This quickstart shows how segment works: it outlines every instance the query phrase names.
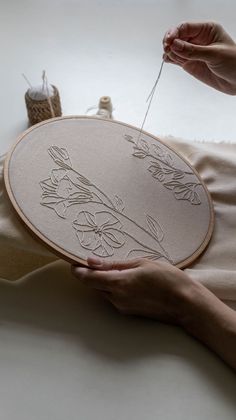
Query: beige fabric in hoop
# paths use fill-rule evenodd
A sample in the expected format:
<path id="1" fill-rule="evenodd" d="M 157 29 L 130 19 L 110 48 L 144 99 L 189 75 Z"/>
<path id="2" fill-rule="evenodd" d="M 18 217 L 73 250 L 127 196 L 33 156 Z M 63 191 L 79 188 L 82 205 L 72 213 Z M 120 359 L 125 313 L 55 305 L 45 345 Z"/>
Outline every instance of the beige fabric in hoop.
<path id="1" fill-rule="evenodd" d="M 191 277 L 201 282 L 223 300 L 236 301 L 236 184 L 235 180 L 236 168 L 236 145 L 228 144 L 202 143 L 190 143 L 169 137 L 162 139 L 179 152 L 195 167 L 206 184 L 212 196 L 216 216 L 213 236 L 208 247 L 198 260 L 185 270 Z M 4 188 L 2 168 L 4 159 L 2 157 L 0 165 L 0 277 L 9 280 L 17 280 L 28 273 L 45 266 L 43 270 L 47 270 L 47 265 L 52 263 L 57 264 L 68 264 L 64 262 L 56 262 L 56 257 L 28 233 L 16 216 L 11 206 Z"/>

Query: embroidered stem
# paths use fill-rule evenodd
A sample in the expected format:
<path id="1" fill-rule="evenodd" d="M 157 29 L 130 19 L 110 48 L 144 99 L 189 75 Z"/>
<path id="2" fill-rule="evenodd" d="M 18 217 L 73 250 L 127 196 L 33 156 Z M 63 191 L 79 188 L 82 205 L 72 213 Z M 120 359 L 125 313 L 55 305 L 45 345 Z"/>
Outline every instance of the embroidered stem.
<path id="1" fill-rule="evenodd" d="M 124 233 L 144 248 L 148 250 L 149 250 L 155 254 L 156 252 L 157 251 L 148 246 L 144 245 L 135 238 L 130 234 L 128 232 L 124 232 Z M 168 261 L 173 263 L 173 261 L 166 251 L 165 250 L 159 242 L 160 249 L 161 248 L 165 255 L 162 256 L 168 260 Z"/>
<path id="2" fill-rule="evenodd" d="M 171 169 L 175 170 L 176 171 L 180 170 L 179 169 L 172 166 L 166 162 L 163 162 L 163 160 L 150 153 L 149 153 L 145 156 L 150 157 L 156 160 L 161 162 L 161 163 L 165 165 Z M 184 174 L 190 175 L 194 175 L 194 173 L 193 172 L 183 171 Z"/>
<path id="3" fill-rule="evenodd" d="M 94 184 L 90 181 L 87 182 L 89 182 L 89 186 L 90 186 L 96 189 L 108 202 L 112 207 L 112 209 L 116 210 L 115 209 L 115 207 L 113 203 L 107 195 Z M 77 171 L 71 167 L 70 170 L 82 178 L 84 178 L 83 175 L 82 175 Z M 72 180 L 70 181 L 74 183 L 74 185 L 76 185 Z"/>

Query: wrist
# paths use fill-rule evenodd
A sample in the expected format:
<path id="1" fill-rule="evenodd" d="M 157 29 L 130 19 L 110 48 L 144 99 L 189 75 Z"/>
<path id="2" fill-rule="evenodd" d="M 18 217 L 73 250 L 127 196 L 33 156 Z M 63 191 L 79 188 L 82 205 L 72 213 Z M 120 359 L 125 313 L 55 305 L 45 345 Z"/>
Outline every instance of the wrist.
<path id="1" fill-rule="evenodd" d="M 195 322 L 198 317 L 203 314 L 206 309 L 206 298 L 205 296 L 206 292 L 206 288 L 201 284 L 196 282 L 189 278 L 189 283 L 184 289 L 180 291 L 179 310 L 178 317 L 179 321 L 179 325 L 186 330 L 189 330 Z"/>
<path id="2" fill-rule="evenodd" d="M 235 352 L 236 346 L 236 313 L 226 305 L 200 283 L 193 282 L 189 291 L 185 293 L 182 315 L 180 325 L 187 333 L 193 336 L 202 342 L 218 354 L 218 355 L 235 369 L 236 369 L 236 356 Z"/>

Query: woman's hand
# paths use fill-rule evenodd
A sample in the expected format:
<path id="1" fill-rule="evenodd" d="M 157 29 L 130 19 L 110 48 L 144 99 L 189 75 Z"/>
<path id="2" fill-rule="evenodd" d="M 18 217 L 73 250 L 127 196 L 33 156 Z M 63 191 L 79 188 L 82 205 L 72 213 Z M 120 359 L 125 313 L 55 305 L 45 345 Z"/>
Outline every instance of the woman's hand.
<path id="1" fill-rule="evenodd" d="M 236 45 L 232 38 L 228 35 L 220 24 L 208 22 L 202 23 L 190 23 L 186 22 L 181 24 L 174 28 L 168 30 L 165 35 L 163 40 L 164 54 L 164 61 L 179 65 L 186 71 L 201 81 L 216 89 L 228 94 L 236 95 Z"/>
<path id="2" fill-rule="evenodd" d="M 184 313 L 184 304 L 195 283 L 181 270 L 169 264 L 162 262 L 152 262 L 148 260 L 142 259 L 109 263 L 98 259 L 89 258 L 88 263 L 90 268 L 72 267 L 73 274 L 81 280 L 84 284 L 101 292 L 121 313 L 139 315 L 154 318 L 164 322 L 180 324 Z"/>
<path id="3" fill-rule="evenodd" d="M 152 262 L 148 260 L 142 259 L 111 263 L 89 257 L 88 262 L 89 268 L 72 266 L 72 272 L 76 277 L 89 287 L 95 289 L 107 299 L 123 314 L 131 314 L 154 318 L 164 322 L 179 325 L 184 328 L 186 332 L 196 337 L 215 352 L 227 363 L 236 370 L 236 312 L 229 308 L 201 284 L 193 281 L 181 270 L 169 264 L 162 262 Z"/>

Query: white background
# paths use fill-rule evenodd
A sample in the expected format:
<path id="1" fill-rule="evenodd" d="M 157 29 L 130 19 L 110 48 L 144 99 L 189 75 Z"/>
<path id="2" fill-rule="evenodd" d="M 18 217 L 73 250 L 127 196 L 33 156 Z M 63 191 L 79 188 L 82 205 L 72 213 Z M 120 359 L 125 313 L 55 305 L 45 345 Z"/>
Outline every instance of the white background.
<path id="1" fill-rule="evenodd" d="M 235 0 L 86 0 L 43 0 L 39 1 L 29 0 L 1 0 L 0 32 L 1 60 L 1 152 L 6 151 L 9 146 L 27 125 L 24 95 L 27 86 L 21 75 L 23 71 L 32 83 L 38 85 L 41 81 L 41 71 L 46 68 L 50 82 L 58 86 L 61 94 L 63 114 L 84 114 L 89 106 L 96 105 L 100 96 L 110 94 L 115 108 L 114 114 L 116 119 L 140 126 L 146 109 L 145 100 L 155 80 L 162 58 L 162 39 L 164 33 L 169 27 L 185 20 L 215 20 L 221 22 L 232 36 L 236 38 L 235 11 Z M 177 67 L 169 65 L 165 65 L 156 96 L 145 129 L 155 134 L 169 134 L 187 139 L 227 141 L 236 141 L 235 109 L 235 98 L 216 91 L 200 83 Z"/>
<path id="2" fill-rule="evenodd" d="M 59 270 L 56 280 L 52 280 L 50 271 L 43 281 L 36 276 L 26 279 L 22 284 L 11 286 L 4 282 L 0 282 L 0 420 L 63 420 L 68 419 L 93 420 L 142 420 L 146 419 L 183 420 L 234 420 L 236 410 L 236 376 L 204 347 L 177 329 L 160 325 L 155 322 L 122 318 L 108 306 L 78 286 L 76 280 L 65 281 L 64 271 Z M 216 20 L 221 22 L 232 35 L 236 37 L 236 3 L 232 0 L 120 0 L 82 0 L 0 0 L 1 100 L 0 128 L 1 136 L 0 152 L 4 153 L 27 125 L 24 94 L 27 87 L 21 75 L 23 71 L 33 84 L 39 84 L 42 70 L 46 69 L 50 82 L 59 87 L 64 114 L 84 114 L 87 108 L 97 103 L 100 96 L 110 95 L 114 105 L 116 119 L 140 126 L 146 108 L 145 101 L 155 79 L 161 62 L 162 52 L 161 42 L 164 32 L 172 25 L 185 20 Z M 224 95 L 201 84 L 176 67 L 165 65 L 156 97 L 145 128 L 153 134 L 170 134 L 188 139 L 226 141 L 236 141 L 235 106 L 236 98 Z"/>

